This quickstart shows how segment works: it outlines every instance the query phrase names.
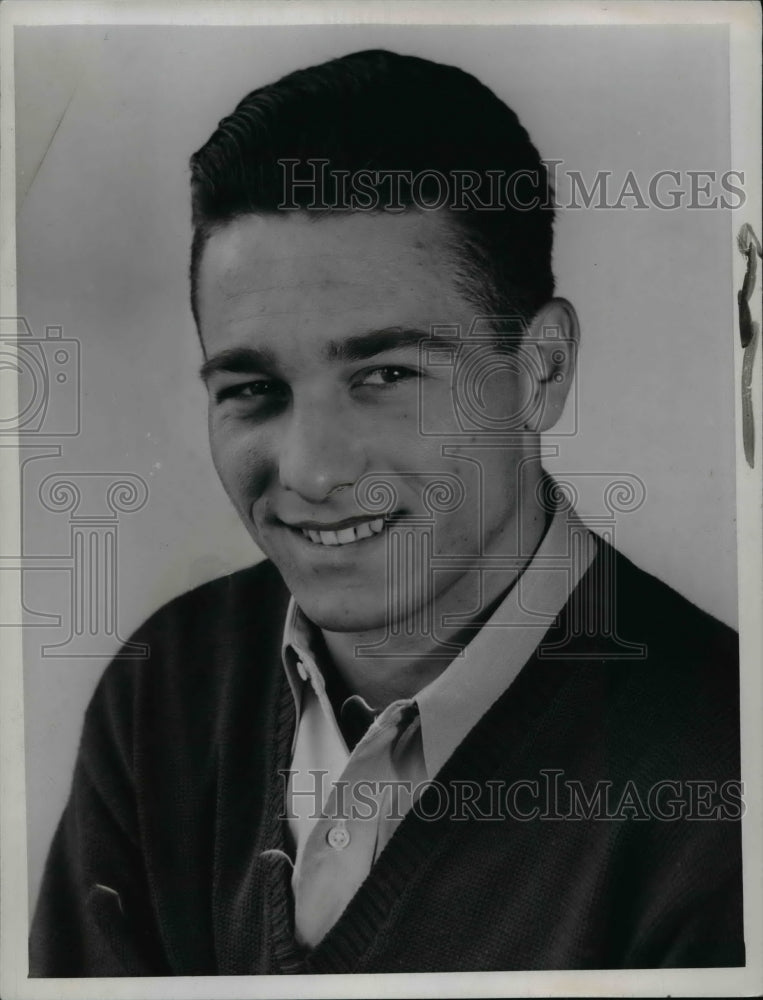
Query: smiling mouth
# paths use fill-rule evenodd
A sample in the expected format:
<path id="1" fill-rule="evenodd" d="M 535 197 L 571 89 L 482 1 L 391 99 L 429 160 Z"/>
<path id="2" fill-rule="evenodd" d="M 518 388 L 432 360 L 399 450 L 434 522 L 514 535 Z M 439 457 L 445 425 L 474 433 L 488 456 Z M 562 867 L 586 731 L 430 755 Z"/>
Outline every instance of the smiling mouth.
<path id="1" fill-rule="evenodd" d="M 306 539 L 315 544 L 326 546 L 340 546 L 354 543 L 380 534 L 384 529 L 384 517 L 369 521 L 364 521 L 336 530 L 320 530 L 309 528 L 297 528 Z"/>

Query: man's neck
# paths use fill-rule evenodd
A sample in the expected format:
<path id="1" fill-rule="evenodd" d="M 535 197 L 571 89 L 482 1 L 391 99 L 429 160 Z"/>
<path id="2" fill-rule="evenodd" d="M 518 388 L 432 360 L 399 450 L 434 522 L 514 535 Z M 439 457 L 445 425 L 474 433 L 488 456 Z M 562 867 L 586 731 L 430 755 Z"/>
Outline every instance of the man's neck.
<path id="1" fill-rule="evenodd" d="M 491 570 L 490 574 L 463 573 L 454 583 L 433 597 L 431 621 L 437 623 L 436 635 L 419 633 L 407 634 L 405 627 L 394 631 L 383 628 L 364 632 L 333 632 L 322 630 L 326 650 L 347 691 L 361 695 L 374 709 L 382 709 L 395 700 L 413 697 L 446 669 L 457 653 L 474 635 L 474 629 L 489 618 L 532 560 L 550 524 L 551 516 L 539 507 L 534 507 L 531 515 L 523 520 L 521 534 L 515 530 L 505 531 L 504 538 L 523 538 L 529 554 L 522 564 L 503 571 Z M 462 615 L 464 608 L 480 607 L 468 623 L 449 627 L 441 625 L 449 616 Z M 489 554 L 517 557 L 517 552 L 509 552 L 505 546 Z M 362 651 L 375 646 L 379 648 L 376 654 Z"/>

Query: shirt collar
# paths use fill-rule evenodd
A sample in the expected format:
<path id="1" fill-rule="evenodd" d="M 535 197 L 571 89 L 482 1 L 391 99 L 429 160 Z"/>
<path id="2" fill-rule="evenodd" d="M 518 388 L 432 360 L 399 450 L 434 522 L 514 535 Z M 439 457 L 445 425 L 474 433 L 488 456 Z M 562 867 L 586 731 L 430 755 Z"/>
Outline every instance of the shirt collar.
<path id="1" fill-rule="evenodd" d="M 513 682 L 534 653 L 593 560 L 597 549 L 596 537 L 571 510 L 557 510 L 542 541 L 531 560 L 494 613 L 444 671 L 416 695 L 421 718 L 422 740 L 428 778 L 432 780 L 461 742 L 493 704 Z"/>
<path id="2" fill-rule="evenodd" d="M 288 606 L 282 640 L 281 655 L 287 677 L 298 711 L 301 703 L 302 685 L 309 680 L 315 688 L 325 691 L 325 682 L 317 664 L 315 627 L 299 607 L 292 596 Z"/>

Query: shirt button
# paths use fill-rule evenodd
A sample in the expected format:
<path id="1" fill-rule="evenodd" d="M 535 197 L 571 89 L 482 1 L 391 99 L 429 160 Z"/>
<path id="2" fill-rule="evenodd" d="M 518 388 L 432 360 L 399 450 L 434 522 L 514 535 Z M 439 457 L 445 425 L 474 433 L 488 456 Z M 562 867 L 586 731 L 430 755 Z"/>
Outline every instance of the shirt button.
<path id="1" fill-rule="evenodd" d="M 341 851 L 349 845 L 351 837 L 348 831 L 344 826 L 338 825 L 329 829 L 326 838 L 328 844 L 336 851 Z"/>

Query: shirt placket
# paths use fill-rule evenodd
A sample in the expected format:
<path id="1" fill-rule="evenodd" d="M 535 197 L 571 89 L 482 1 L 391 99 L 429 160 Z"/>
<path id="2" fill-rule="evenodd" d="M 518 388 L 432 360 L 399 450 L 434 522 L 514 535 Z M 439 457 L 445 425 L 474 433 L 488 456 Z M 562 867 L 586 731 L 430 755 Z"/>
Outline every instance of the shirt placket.
<path id="1" fill-rule="evenodd" d="M 412 701 L 391 704 L 371 726 L 354 751 L 342 775 L 332 788 L 325 805 L 322 817 L 317 821 L 308 838 L 296 888 L 296 923 L 304 943 L 314 946 L 334 923 L 366 877 L 376 856 L 380 822 L 384 816 L 391 784 L 398 779 L 392 759 L 393 747 L 402 729 L 409 724 Z"/>

